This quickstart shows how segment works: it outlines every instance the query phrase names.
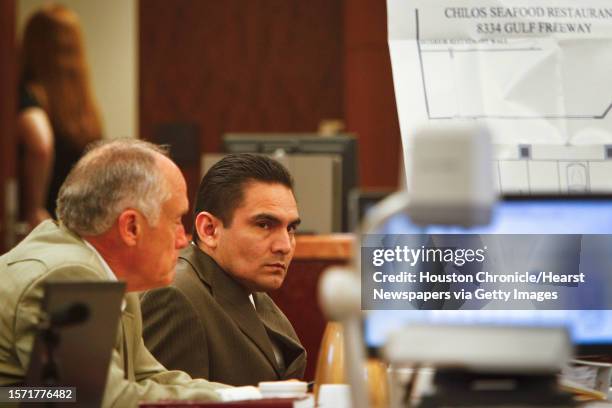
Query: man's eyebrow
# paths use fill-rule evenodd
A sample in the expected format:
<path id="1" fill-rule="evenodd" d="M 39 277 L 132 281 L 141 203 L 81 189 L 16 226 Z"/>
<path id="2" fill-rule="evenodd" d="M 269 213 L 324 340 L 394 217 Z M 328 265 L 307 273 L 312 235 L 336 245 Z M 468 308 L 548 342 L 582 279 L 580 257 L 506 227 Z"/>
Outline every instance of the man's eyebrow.
<path id="1" fill-rule="evenodd" d="M 281 220 L 276 216 L 272 214 L 266 213 L 259 213 L 261 214 L 257 214 L 251 218 L 253 222 L 266 221 L 272 222 L 275 223 L 281 223 Z M 295 219 L 288 224 L 292 226 L 297 226 L 301 223 L 301 219 L 297 218 Z"/>
<path id="2" fill-rule="evenodd" d="M 254 215 L 251 219 L 254 221 L 265 221 L 280 222 L 279 218 L 271 214 L 267 213 L 261 213 Z"/>

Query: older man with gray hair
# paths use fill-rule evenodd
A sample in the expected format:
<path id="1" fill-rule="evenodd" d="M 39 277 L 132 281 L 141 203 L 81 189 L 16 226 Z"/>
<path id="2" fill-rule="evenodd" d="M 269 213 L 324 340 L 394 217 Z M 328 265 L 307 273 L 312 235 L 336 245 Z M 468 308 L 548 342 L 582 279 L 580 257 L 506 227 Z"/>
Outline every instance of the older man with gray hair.
<path id="1" fill-rule="evenodd" d="M 23 383 L 31 352 L 43 296 L 43 283 L 50 280 L 75 280 L 90 281 L 125 280 L 128 293 L 168 285 L 172 280 L 179 250 L 188 244 L 181 220 L 188 208 L 185 182 L 178 168 L 159 147 L 143 141 L 123 139 L 99 145 L 82 158 L 68 176 L 59 193 L 57 212 L 59 223 L 45 221 L 30 233 L 20 244 L 0 258 L 0 295 L 3 305 L 0 311 L 0 386 Z M 140 401 L 169 399 L 217 400 L 219 396 L 216 390 L 224 385 L 193 379 L 183 372 L 166 370 L 145 348 L 141 334 L 141 316 L 137 294 L 127 293 L 118 338 L 113 352 L 102 406 L 134 406 Z"/>

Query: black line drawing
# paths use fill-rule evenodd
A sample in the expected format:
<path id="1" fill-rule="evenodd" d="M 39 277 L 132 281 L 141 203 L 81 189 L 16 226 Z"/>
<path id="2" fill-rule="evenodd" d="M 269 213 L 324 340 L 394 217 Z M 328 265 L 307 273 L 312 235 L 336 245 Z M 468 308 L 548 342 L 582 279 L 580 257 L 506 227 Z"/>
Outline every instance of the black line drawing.
<path id="1" fill-rule="evenodd" d="M 591 165 L 597 163 L 606 163 L 610 161 L 603 159 L 575 160 L 569 159 L 533 159 L 527 160 L 519 158 L 514 159 L 508 158 L 503 159 L 495 159 L 495 168 L 500 192 L 505 193 L 535 194 L 542 193 L 541 174 L 539 178 L 540 180 L 535 187 L 532 178 L 532 170 L 529 163 L 555 163 L 554 171 L 549 174 L 550 183 L 545 188 L 548 190 L 554 190 L 560 193 L 589 193 L 592 189 L 592 172 Z M 525 166 L 520 171 L 521 175 L 516 175 L 516 169 L 512 171 L 513 175 L 510 175 L 504 165 L 510 163 L 520 163 Z M 597 191 L 612 191 L 612 183 L 606 182 L 609 187 L 602 187 L 602 180 L 599 180 Z"/>
<path id="2" fill-rule="evenodd" d="M 452 80 L 454 88 L 445 95 L 449 100 L 454 98 L 455 106 L 454 113 L 448 113 L 453 110 L 446 107 L 446 112 L 437 113 L 435 106 L 432 102 L 432 98 L 441 99 L 439 94 L 436 98 L 428 88 L 427 75 L 430 71 L 426 69 L 428 55 L 439 55 L 448 54 L 448 58 L 451 63 L 447 63 L 445 68 L 452 70 L 458 54 L 479 53 L 494 53 L 498 54 L 511 52 L 522 53 L 543 52 L 543 48 L 535 47 L 477 48 L 459 48 L 452 45 L 442 44 L 436 48 L 429 48 L 422 44 L 419 14 L 419 9 L 415 8 L 415 14 L 416 40 L 425 105 L 428 119 L 435 120 L 471 119 L 530 120 L 538 119 L 549 120 L 600 120 L 605 119 L 612 108 L 612 102 L 608 103 L 603 112 L 591 114 L 554 114 L 550 113 L 538 114 L 525 113 L 517 114 L 513 112 L 509 113 L 462 113 L 461 109 L 465 109 L 465 100 L 459 100 L 460 94 L 456 82 Z M 539 109 L 526 109 L 537 112 Z M 568 109 L 563 103 L 563 108 Z M 506 102 L 502 98 L 501 102 Z M 542 96 L 535 93 L 538 97 Z"/>

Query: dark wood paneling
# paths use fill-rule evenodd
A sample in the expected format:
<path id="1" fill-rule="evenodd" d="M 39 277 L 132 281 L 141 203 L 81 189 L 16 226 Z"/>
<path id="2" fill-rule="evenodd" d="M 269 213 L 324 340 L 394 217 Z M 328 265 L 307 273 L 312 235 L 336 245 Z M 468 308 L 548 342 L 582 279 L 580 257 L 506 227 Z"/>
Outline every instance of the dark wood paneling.
<path id="1" fill-rule="evenodd" d="M 317 289 L 319 280 L 324 270 L 333 265 L 346 264 L 346 262 L 335 260 L 318 260 L 314 261 L 302 259 L 293 260 L 282 288 L 269 294 L 292 323 L 301 342 L 307 351 L 307 366 L 304 379 L 311 382 L 314 378 L 317 360 L 323 333 L 327 322 L 318 303 Z"/>
<path id="2" fill-rule="evenodd" d="M 400 140 L 386 36 L 386 6 L 384 1 L 358 0 L 314 0 L 306 2 L 297 0 L 223 0 L 145 0 L 139 3 L 140 47 L 140 128 L 142 137 L 151 138 L 159 124 L 176 123 L 196 123 L 200 130 L 201 147 L 204 152 L 219 152 L 221 134 L 232 131 L 315 131 L 321 119 L 343 118 L 349 130 L 359 135 L 361 185 L 368 187 L 393 187 L 397 184 Z M 199 176 L 197 169 L 186 169 L 192 193 Z"/>
<path id="3" fill-rule="evenodd" d="M 386 49 L 373 48 L 358 50 L 348 51 L 346 59 L 347 64 L 345 98 L 353 102 L 346 104 L 345 114 L 348 129 L 359 135 L 360 162 L 359 167 L 361 179 L 360 186 L 372 188 L 396 188 L 398 184 L 399 166 L 401 151 L 401 141 L 388 53 Z"/>
<path id="4" fill-rule="evenodd" d="M 140 3 L 140 94 L 142 131 L 148 135 L 156 123 L 174 121 L 195 122 L 200 124 L 204 151 L 218 151 L 221 134 L 228 131 L 316 131 L 320 118 L 343 117 L 342 94 L 341 2 L 322 0 L 303 1 L 297 0 L 176 0 L 148 0 Z"/>
<path id="5" fill-rule="evenodd" d="M 297 131 L 315 131 L 321 119 L 343 117 L 342 67 L 342 2 L 326 0 L 223 0 L 143 0 L 139 4 L 140 47 L 140 128 L 142 137 L 150 139 L 159 124 L 179 122 L 198 124 L 200 131 L 201 147 L 204 152 L 220 151 L 221 134 L 232 131 L 250 132 Z M 198 180 L 196 169 L 187 169 L 192 198 Z"/>
<path id="6" fill-rule="evenodd" d="M 387 24 L 386 1 L 358 0 L 347 0 L 344 6 L 345 32 L 344 45 L 346 49 L 351 48 L 361 48 L 371 46 L 386 48 L 387 42 Z"/>
<path id="7" fill-rule="evenodd" d="M 6 183 L 8 179 L 15 179 L 15 126 L 17 98 L 16 93 L 17 86 L 16 81 L 15 19 L 15 0 L 1 0 L 0 5 L 0 90 L 2 96 L 0 102 L 0 254 L 8 249 L 6 240 L 7 234 L 6 213 Z"/>
<path id="8" fill-rule="evenodd" d="M 359 135 L 360 160 L 360 183 L 363 187 L 380 188 L 395 188 L 398 184 L 399 167 L 401 151 L 401 142 L 387 41 L 387 26 L 386 5 L 384 1 L 359 0 L 345 1 L 344 15 L 345 19 L 345 34 L 344 38 L 345 60 L 344 79 L 345 119 L 349 130 Z"/>

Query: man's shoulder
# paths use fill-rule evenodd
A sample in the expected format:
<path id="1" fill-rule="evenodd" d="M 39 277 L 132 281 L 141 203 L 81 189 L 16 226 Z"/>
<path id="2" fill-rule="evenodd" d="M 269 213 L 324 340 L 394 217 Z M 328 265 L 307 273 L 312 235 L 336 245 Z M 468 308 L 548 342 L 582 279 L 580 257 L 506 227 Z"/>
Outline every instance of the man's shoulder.
<path id="1" fill-rule="evenodd" d="M 74 234 L 50 221 L 45 221 L 34 230 L 14 248 L 3 256 L 1 264 L 3 269 L 24 269 L 35 270 L 39 275 L 50 271 L 67 268 L 79 268 L 94 271 L 100 270 L 100 264 L 94 252 L 84 244 L 82 240 Z"/>
<path id="2" fill-rule="evenodd" d="M 199 272 L 193 264 L 187 260 L 180 256 L 177 261 L 175 278 L 170 286 L 176 288 L 180 290 L 184 289 L 196 284 L 200 285 L 202 284 Z"/>
<path id="3" fill-rule="evenodd" d="M 144 319 L 146 321 L 149 314 L 154 310 L 160 310 L 160 305 L 167 305 L 169 302 L 184 305 L 180 307 L 188 307 L 202 315 L 212 313 L 216 302 L 213 296 L 209 278 L 212 271 L 208 270 L 206 261 L 200 262 L 197 247 L 192 245 L 182 250 L 177 262 L 175 278 L 170 285 L 145 291 L 140 296 Z"/>
<path id="4" fill-rule="evenodd" d="M 97 281 L 104 280 L 103 272 L 95 254 L 81 242 L 79 238 L 62 231 L 50 221 L 38 227 L 19 244 L 0 258 L 0 272 L 3 277 L 3 283 L 0 287 L 0 297 L 5 302 L 2 313 L 11 319 L 19 313 L 36 314 L 43 296 L 45 282 L 54 281 Z"/>
<path id="5" fill-rule="evenodd" d="M 161 301 L 167 302 L 171 299 L 175 300 L 179 299 L 192 302 L 196 299 L 199 304 L 209 298 L 209 291 L 207 286 L 201 277 L 202 267 L 198 262 L 196 253 L 188 247 L 181 251 L 176 264 L 176 271 L 174 279 L 170 285 L 145 291 L 140 296 L 141 304 L 145 305 L 158 303 Z"/>
<path id="6" fill-rule="evenodd" d="M 220 272 L 210 257 L 203 252 L 195 244 L 191 244 L 181 251 L 177 261 L 176 272 L 176 277 L 173 284 L 181 288 L 198 283 L 210 286 L 214 278 L 214 274 Z"/>

